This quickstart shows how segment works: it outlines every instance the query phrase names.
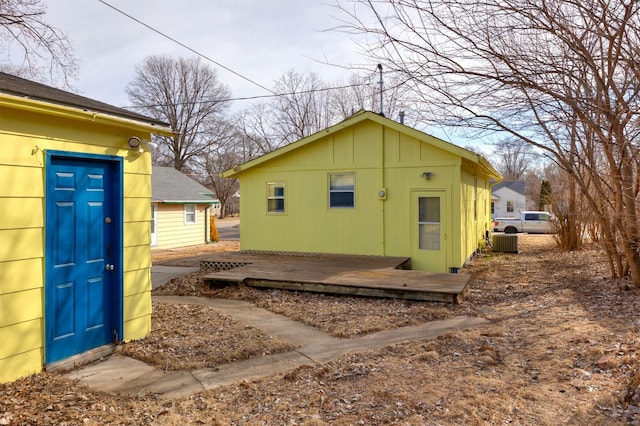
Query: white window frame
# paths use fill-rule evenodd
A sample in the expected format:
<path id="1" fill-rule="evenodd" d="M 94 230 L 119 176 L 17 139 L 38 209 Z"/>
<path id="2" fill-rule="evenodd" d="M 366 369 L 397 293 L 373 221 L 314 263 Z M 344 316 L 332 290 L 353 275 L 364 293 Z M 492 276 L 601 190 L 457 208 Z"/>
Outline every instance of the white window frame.
<path id="1" fill-rule="evenodd" d="M 195 204 L 185 204 L 184 207 L 184 224 L 187 225 L 197 224 L 197 205 Z M 193 221 L 189 220 L 189 216 L 193 215 Z M 191 208 L 193 208 L 193 212 L 187 211 Z"/>
<path id="2" fill-rule="evenodd" d="M 286 186 L 285 182 L 267 182 L 267 214 L 286 214 Z M 282 209 L 271 210 L 271 200 L 282 200 Z M 282 195 L 275 195 L 275 188 L 282 188 Z M 273 187 L 274 191 L 270 191 Z"/>
<path id="3" fill-rule="evenodd" d="M 342 173 L 328 173 L 328 205 L 330 209 L 352 209 L 356 207 L 356 198 L 355 194 L 356 190 L 356 176 L 355 172 L 346 172 Z M 352 189 L 348 190 L 340 189 L 332 189 L 331 182 L 332 176 L 353 176 L 353 185 Z M 343 206 L 339 205 L 335 206 L 332 203 L 331 195 L 335 193 L 346 193 L 349 192 L 353 194 L 353 204 L 350 206 Z"/>

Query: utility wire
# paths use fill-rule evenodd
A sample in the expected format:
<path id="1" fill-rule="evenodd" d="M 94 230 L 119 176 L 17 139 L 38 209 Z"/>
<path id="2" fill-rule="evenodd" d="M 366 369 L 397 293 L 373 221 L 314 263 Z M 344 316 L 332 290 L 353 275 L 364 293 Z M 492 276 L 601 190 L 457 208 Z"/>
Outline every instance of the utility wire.
<path id="1" fill-rule="evenodd" d="M 101 3 L 111 8 L 117 12 L 142 25 L 165 38 L 175 43 L 197 55 L 225 70 L 255 85 L 276 96 L 279 96 L 270 89 L 243 75 L 229 68 L 192 48 L 170 36 L 151 26 L 103 0 L 97 0 Z"/>
<path id="2" fill-rule="evenodd" d="M 328 87 L 316 89 L 312 89 L 295 92 L 282 93 L 270 95 L 261 95 L 241 97 L 217 98 L 199 101 L 184 102 L 177 104 L 173 103 L 170 105 L 191 105 L 207 103 L 216 103 L 236 101 L 254 100 L 281 97 L 292 96 L 306 94 L 351 88 L 365 86 L 371 86 L 371 83 L 359 83 L 357 84 L 352 84 L 340 86 Z M 168 106 L 168 104 L 151 104 L 149 105 L 121 106 L 123 108 L 127 109 L 138 108 L 148 108 L 162 106 Z M 394 86 L 395 88 L 399 86 Z"/>

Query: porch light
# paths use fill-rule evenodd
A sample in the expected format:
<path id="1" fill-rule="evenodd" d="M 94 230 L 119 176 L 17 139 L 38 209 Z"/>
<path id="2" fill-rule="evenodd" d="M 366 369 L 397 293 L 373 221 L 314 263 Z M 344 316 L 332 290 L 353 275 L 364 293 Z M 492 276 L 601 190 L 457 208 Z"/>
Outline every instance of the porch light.
<path id="1" fill-rule="evenodd" d="M 432 178 L 433 174 L 432 172 L 428 171 L 421 173 L 421 176 L 427 180 L 430 180 Z"/>
<path id="2" fill-rule="evenodd" d="M 133 136 L 128 139 L 128 145 L 130 149 L 139 149 L 141 146 L 141 139 L 136 136 Z"/>

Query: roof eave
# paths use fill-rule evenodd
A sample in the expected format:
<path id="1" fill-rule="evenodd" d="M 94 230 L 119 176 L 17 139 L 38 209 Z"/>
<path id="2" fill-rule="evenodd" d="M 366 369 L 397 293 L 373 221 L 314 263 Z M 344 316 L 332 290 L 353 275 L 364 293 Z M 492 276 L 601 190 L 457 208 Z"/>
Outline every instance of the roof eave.
<path id="1" fill-rule="evenodd" d="M 220 201 L 215 199 L 207 200 L 170 200 L 156 199 L 152 199 L 152 202 L 155 202 L 165 204 L 213 204 Z"/>
<path id="2" fill-rule="evenodd" d="M 112 125 L 115 123 L 127 128 L 138 131 L 142 131 L 164 136 L 175 136 L 176 133 L 168 126 L 121 117 L 114 115 L 96 111 L 74 107 L 12 95 L 4 93 L 0 93 L 0 107 L 12 108 L 27 111 L 46 114 L 69 119 L 83 121 L 90 121 L 99 124 L 108 124 Z"/>

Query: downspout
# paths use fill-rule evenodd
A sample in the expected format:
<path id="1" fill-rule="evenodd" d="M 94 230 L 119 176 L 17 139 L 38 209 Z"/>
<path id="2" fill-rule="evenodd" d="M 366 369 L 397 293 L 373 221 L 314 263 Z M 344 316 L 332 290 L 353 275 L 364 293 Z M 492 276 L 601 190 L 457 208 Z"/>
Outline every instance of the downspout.
<path id="1" fill-rule="evenodd" d="M 385 204 L 387 196 L 387 189 L 385 185 L 386 180 L 385 179 L 385 127 L 383 124 L 382 129 L 381 142 L 381 168 L 380 166 L 381 174 L 381 187 L 384 192 L 385 190 L 385 196 L 380 200 L 382 204 L 381 207 L 381 211 L 382 233 L 381 237 L 382 249 L 382 256 L 386 256 L 386 241 L 385 237 L 386 233 L 386 223 Z"/>
<path id="2" fill-rule="evenodd" d="M 205 234 L 205 239 L 204 243 L 207 244 L 210 242 L 210 237 L 209 233 L 210 225 L 210 219 L 209 214 L 210 216 L 209 209 L 210 209 L 212 205 L 210 204 L 206 206 L 204 210 L 205 216 L 205 229 L 204 236 Z"/>

